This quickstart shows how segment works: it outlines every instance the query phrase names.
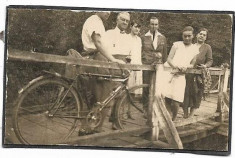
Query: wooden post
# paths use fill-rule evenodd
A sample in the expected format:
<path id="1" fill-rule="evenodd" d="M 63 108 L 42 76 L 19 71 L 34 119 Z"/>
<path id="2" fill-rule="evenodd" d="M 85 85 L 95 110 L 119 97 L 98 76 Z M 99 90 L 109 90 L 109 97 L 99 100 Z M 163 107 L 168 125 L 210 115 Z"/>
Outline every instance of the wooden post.
<path id="1" fill-rule="evenodd" d="M 151 140 L 153 141 L 157 141 L 159 136 L 159 120 L 155 112 L 154 114 L 154 111 L 156 111 L 155 107 L 153 105 L 154 99 L 156 92 L 156 76 L 160 66 L 162 65 L 162 57 L 161 53 L 156 53 L 155 55 L 156 59 L 155 64 L 155 71 L 152 73 L 151 74 L 150 88 L 149 95 L 149 118 L 152 129 L 151 132 Z"/>
<path id="2" fill-rule="evenodd" d="M 223 92 L 227 92 L 228 86 L 229 73 L 229 69 L 226 67 L 224 71 L 225 71 L 224 76 L 224 81 L 223 88 Z"/>
<path id="3" fill-rule="evenodd" d="M 224 109 L 224 113 L 225 111 L 229 112 L 229 97 L 227 93 L 228 87 L 229 74 L 230 74 L 229 70 L 226 66 L 225 69 L 224 79 L 223 90 L 223 99 L 224 107 L 223 105 Z"/>
<path id="4" fill-rule="evenodd" d="M 216 121 L 221 122 L 225 121 L 224 120 L 224 108 L 223 95 L 224 91 L 227 91 L 228 78 L 229 72 L 227 68 L 228 67 L 224 67 L 222 71 L 223 71 L 223 76 L 221 78 L 220 82 L 218 98 L 217 105 L 217 112 L 221 113 L 220 114 L 218 118 L 216 118 Z"/>
<path id="5" fill-rule="evenodd" d="M 152 72 L 150 78 L 151 78 L 150 82 L 149 97 L 148 114 L 148 121 L 152 130 L 151 131 L 150 135 L 150 139 L 156 141 L 154 140 L 158 140 L 158 138 L 159 130 L 157 126 L 156 128 L 158 121 L 156 119 L 155 115 L 153 113 L 153 103 L 155 91 L 155 86 L 156 76 L 156 72 L 154 72 L 156 71 Z"/>

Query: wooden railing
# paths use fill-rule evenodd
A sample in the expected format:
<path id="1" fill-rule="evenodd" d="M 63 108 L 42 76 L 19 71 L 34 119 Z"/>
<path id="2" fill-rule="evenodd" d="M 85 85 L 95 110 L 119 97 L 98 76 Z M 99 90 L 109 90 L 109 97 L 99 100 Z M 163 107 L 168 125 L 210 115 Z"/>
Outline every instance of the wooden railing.
<path id="1" fill-rule="evenodd" d="M 129 65 L 131 64 L 122 65 L 115 63 L 105 62 L 93 60 L 85 59 L 77 59 L 66 56 L 63 56 L 47 54 L 24 51 L 17 50 L 13 49 L 9 49 L 7 53 L 7 60 L 12 61 L 16 60 L 18 61 L 41 62 L 67 64 L 71 64 L 81 66 L 97 67 L 102 68 L 118 69 L 141 70 L 147 70 L 152 72 L 151 77 L 150 91 L 149 100 L 148 118 L 151 123 L 152 130 L 151 131 L 151 139 L 154 141 L 158 140 L 159 132 L 160 127 L 163 131 L 169 144 L 170 144 L 169 148 L 175 148 L 182 149 L 183 146 L 175 126 L 171 119 L 171 118 L 167 110 L 161 97 L 155 95 L 156 89 L 156 75 L 158 75 L 158 71 L 159 67 L 162 63 L 160 62 L 153 66 L 149 65 Z M 211 75 L 218 75 L 222 76 L 218 98 L 217 111 L 220 112 L 220 116 L 218 119 L 219 121 L 223 121 L 224 109 L 224 98 L 228 81 L 229 69 L 225 68 L 218 69 L 212 68 L 210 70 Z M 187 69 L 186 73 L 201 74 L 201 71 L 197 69 Z"/>

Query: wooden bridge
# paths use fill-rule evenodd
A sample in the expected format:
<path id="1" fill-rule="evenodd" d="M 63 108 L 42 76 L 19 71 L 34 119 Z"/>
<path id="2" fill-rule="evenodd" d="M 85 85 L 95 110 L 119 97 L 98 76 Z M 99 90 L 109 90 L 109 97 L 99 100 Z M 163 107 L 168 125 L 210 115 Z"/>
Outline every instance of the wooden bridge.
<path id="1" fill-rule="evenodd" d="M 156 77 L 158 73 L 158 66 L 161 64 L 157 64 L 156 69 L 152 66 L 146 65 L 121 65 L 119 66 L 114 63 L 109 63 L 97 61 L 90 61 L 86 59 L 75 59 L 64 56 L 53 55 L 40 53 L 33 53 L 10 49 L 8 52 L 8 60 L 12 61 L 16 60 L 34 62 L 43 62 L 65 64 L 71 64 L 75 65 L 117 69 L 122 68 L 122 69 L 139 70 L 148 70 L 152 72 L 152 79 L 150 89 L 150 102 L 148 112 L 150 126 L 140 126 L 138 127 L 134 126 L 124 130 L 113 130 L 107 116 L 104 126 L 105 132 L 82 136 L 75 134 L 65 142 L 63 144 L 78 146 L 90 146 L 113 147 L 156 149 L 183 149 L 183 144 L 191 142 L 208 136 L 217 133 L 229 136 L 228 130 L 229 106 L 229 98 L 227 94 L 227 90 L 229 77 L 229 71 L 226 67 L 220 68 L 222 69 L 214 68 L 210 69 L 211 75 L 218 75 L 222 76 L 220 81 L 219 94 L 211 94 L 203 101 L 201 106 L 193 118 L 183 119 L 183 110 L 180 110 L 176 120 L 172 122 L 169 114 L 166 109 L 163 100 L 155 95 L 155 87 Z M 19 143 L 15 137 L 10 121 L 11 118 L 6 115 L 5 138 L 5 145 L 10 144 L 17 144 Z M 201 74 L 201 71 L 196 69 L 188 69 L 187 73 Z"/>

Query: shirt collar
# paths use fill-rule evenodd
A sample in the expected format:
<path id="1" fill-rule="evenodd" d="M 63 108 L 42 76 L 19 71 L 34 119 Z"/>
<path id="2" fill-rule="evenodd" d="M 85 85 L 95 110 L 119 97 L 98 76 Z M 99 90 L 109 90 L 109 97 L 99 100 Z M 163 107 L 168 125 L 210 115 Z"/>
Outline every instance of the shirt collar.
<path id="1" fill-rule="evenodd" d="M 119 33 L 123 32 L 125 34 L 127 32 L 123 31 L 122 31 L 116 26 L 114 30 L 115 30 L 115 32 Z"/>
<path id="2" fill-rule="evenodd" d="M 152 32 L 151 34 L 149 30 L 145 35 L 146 36 L 153 36 Z M 157 30 L 155 33 L 155 37 L 159 35 L 163 35 L 159 32 Z"/>

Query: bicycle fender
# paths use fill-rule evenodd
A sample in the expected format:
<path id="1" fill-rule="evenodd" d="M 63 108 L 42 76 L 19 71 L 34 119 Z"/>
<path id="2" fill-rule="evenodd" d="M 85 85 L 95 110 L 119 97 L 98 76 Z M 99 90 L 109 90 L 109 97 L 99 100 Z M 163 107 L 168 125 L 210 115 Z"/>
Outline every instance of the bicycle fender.
<path id="1" fill-rule="evenodd" d="M 18 94 L 22 94 L 25 90 L 26 89 L 36 82 L 40 80 L 45 78 L 45 76 L 40 76 L 32 80 L 25 86 L 18 91 Z"/>

